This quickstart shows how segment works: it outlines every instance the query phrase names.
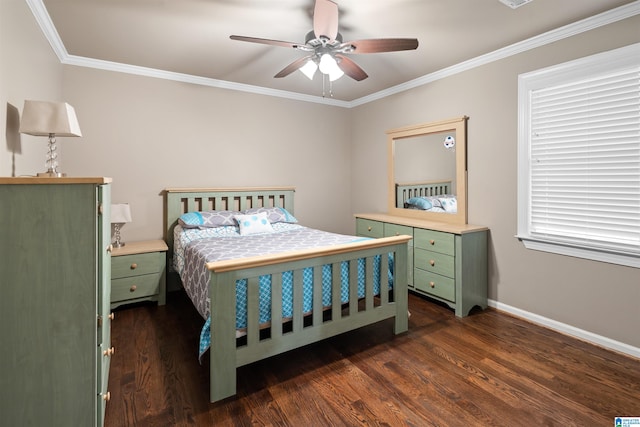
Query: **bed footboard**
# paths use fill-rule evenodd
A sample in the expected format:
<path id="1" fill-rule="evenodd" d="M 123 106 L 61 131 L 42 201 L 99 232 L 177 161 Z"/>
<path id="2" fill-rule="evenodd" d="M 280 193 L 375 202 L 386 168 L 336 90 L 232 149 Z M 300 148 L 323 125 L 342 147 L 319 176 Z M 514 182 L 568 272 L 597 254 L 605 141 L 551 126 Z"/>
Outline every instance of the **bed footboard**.
<path id="1" fill-rule="evenodd" d="M 407 249 L 410 236 L 396 236 L 379 239 L 366 240 L 337 246 L 258 257 L 209 263 L 206 267 L 210 270 L 211 330 L 210 366 L 211 381 L 210 390 L 210 402 L 218 401 L 236 394 L 236 368 L 286 351 L 389 318 L 395 318 L 394 329 L 395 335 L 408 330 Z M 236 280 L 247 279 L 247 320 L 246 341 L 238 346 L 236 338 Z M 259 276 L 271 275 L 271 322 L 266 334 L 259 324 Z M 293 271 L 293 315 L 291 319 L 282 319 L 282 272 Z M 311 313 L 303 313 L 303 270 L 313 268 L 313 308 Z M 331 308 L 322 307 L 322 268 L 331 268 Z M 344 280 L 348 281 L 348 303 L 340 298 Z M 374 274 L 374 260 L 379 260 L 379 275 Z M 358 263 L 365 263 L 364 274 L 358 272 Z M 348 272 L 346 279 L 343 269 L 348 262 Z M 386 271 L 392 271 L 390 281 Z"/>

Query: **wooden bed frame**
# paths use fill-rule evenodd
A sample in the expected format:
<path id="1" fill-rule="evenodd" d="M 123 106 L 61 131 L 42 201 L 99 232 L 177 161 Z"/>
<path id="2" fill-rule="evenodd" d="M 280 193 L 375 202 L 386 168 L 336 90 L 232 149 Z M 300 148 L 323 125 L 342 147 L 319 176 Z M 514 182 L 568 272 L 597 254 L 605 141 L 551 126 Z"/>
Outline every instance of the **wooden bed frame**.
<path id="1" fill-rule="evenodd" d="M 404 203 L 409 199 L 413 197 L 431 196 L 435 196 L 449 194 L 452 188 L 452 184 L 451 181 L 432 181 L 428 182 L 408 183 L 396 183 L 396 208 L 404 208 Z"/>
<path id="2" fill-rule="evenodd" d="M 210 378 L 210 401 L 215 402 L 236 394 L 236 368 L 244 365 L 389 318 L 395 318 L 394 333 L 399 334 L 408 330 L 407 251 L 409 236 L 395 236 L 315 249 L 289 252 L 272 255 L 208 263 L 207 267 L 211 273 L 209 288 L 211 321 Z M 282 207 L 294 214 L 293 197 L 295 189 L 288 187 L 273 188 L 185 189 L 165 189 L 165 238 L 169 247 L 167 267 L 172 266 L 173 230 L 179 217 L 186 212 L 204 210 L 242 210 L 255 207 Z M 313 292 L 313 312 L 305 315 L 302 310 L 302 269 L 314 266 L 314 284 L 321 284 L 321 265 L 332 264 L 333 284 L 331 309 L 323 310 L 320 292 Z M 266 336 L 260 329 L 258 307 L 258 278 L 263 275 L 272 275 L 272 320 Z M 358 300 L 356 262 L 349 263 L 349 303 L 340 304 L 340 266 L 342 262 L 366 258 L 365 299 Z M 246 340 L 239 343 L 236 338 L 235 288 L 237 279 L 247 279 L 248 283 Z M 293 271 L 294 287 L 294 311 L 292 319 L 282 319 L 281 272 Z M 381 271 L 388 271 L 388 253 L 394 253 L 393 289 L 390 289 L 386 274 L 381 274 L 379 295 L 373 296 L 373 257 L 381 255 Z M 285 321 L 289 327 L 282 329 Z"/>

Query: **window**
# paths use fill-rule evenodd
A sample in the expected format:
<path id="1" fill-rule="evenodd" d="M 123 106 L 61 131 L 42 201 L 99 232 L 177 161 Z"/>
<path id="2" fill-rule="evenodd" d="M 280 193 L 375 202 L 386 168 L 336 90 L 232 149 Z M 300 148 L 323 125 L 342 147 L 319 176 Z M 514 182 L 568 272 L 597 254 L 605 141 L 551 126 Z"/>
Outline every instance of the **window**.
<path id="1" fill-rule="evenodd" d="M 518 237 L 529 248 L 636 267 L 640 267 L 640 44 L 633 45 L 519 76 L 518 195 Z"/>

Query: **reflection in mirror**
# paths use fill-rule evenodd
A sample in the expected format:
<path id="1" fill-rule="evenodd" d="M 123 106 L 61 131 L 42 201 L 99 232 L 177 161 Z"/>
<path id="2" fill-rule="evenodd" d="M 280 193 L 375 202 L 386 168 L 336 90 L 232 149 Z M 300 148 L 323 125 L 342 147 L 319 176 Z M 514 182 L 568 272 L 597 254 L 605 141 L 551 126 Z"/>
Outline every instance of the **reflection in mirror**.
<path id="1" fill-rule="evenodd" d="M 452 223 L 465 224 L 467 219 L 466 206 L 466 116 L 454 119 L 430 123 L 388 131 L 389 205 L 389 213 L 394 215 L 433 220 Z"/>

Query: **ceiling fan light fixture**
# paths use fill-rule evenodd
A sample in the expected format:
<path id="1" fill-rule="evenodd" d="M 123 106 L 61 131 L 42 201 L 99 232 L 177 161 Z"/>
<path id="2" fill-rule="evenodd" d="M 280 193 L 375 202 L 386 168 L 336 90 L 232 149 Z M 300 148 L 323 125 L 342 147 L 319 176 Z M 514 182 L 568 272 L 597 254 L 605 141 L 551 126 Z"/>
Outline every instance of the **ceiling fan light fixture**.
<path id="1" fill-rule="evenodd" d="M 344 73 L 336 64 L 336 68 L 329 73 L 329 80 L 332 82 L 339 79 L 340 78 L 344 75 Z"/>
<path id="2" fill-rule="evenodd" d="M 340 70 L 337 64 L 336 59 L 331 55 L 326 53 L 321 56 L 319 66 L 319 70 L 324 74 L 331 75 L 332 73 L 336 73 L 336 70 Z"/>
<path id="3" fill-rule="evenodd" d="M 308 61 L 300 68 L 299 69 L 309 80 L 313 80 L 313 78 L 318 68 L 318 65 L 311 59 Z"/>

